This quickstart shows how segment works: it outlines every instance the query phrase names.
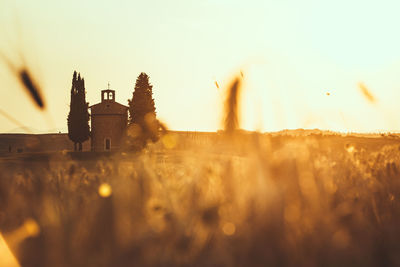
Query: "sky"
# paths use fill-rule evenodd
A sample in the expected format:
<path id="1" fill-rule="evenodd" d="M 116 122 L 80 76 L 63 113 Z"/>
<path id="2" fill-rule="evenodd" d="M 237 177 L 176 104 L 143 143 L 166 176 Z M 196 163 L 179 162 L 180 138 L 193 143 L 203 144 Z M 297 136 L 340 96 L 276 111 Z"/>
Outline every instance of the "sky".
<path id="1" fill-rule="evenodd" d="M 314 0 L 293 1 L 287 0 L 238 1 L 228 0 L 191 0 L 101 1 L 1 0 L 0 5 L 0 53 L 19 66 L 27 66 L 41 86 L 47 106 L 45 113 L 37 109 L 5 62 L 0 57 L 0 108 L 35 132 L 67 131 L 66 120 L 69 110 L 72 71 L 77 70 L 85 79 L 87 93 L 86 98 L 90 105 L 100 102 L 100 91 L 107 88 L 107 84 L 116 91 L 116 101 L 125 105 L 132 94 L 137 76 L 143 71 L 150 75 L 158 118 L 175 130 L 212 131 L 220 129 L 225 89 L 238 74 L 243 73 L 241 108 L 241 127 L 250 130 L 272 131 L 301 128 L 311 129 L 315 128 L 346 132 L 400 131 L 400 47 L 400 15 L 400 1 L 338 0 L 334 1 Z M 0 114 L 0 132 L 8 132 L 20 127 Z M 361 81 L 377 101 L 368 101 L 359 88 Z"/>

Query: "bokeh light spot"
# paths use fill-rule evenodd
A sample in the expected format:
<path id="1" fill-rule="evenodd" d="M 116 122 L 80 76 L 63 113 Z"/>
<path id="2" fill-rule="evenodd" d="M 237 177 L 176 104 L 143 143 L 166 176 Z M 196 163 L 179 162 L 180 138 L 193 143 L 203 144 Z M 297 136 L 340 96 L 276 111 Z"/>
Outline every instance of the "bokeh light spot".
<path id="1" fill-rule="evenodd" d="M 36 221 L 30 218 L 26 220 L 24 224 L 24 228 L 29 236 L 37 236 L 40 232 L 40 228 Z"/>
<path id="2" fill-rule="evenodd" d="M 162 137 L 162 142 L 165 148 L 170 149 L 174 148 L 176 145 L 176 140 L 174 136 L 170 134 L 167 134 Z"/>
<path id="3" fill-rule="evenodd" d="M 110 185 L 106 183 L 102 183 L 99 187 L 98 192 L 100 196 L 106 198 L 110 196 L 112 192 L 112 189 Z"/>
<path id="4" fill-rule="evenodd" d="M 223 225 L 222 230 L 224 234 L 230 236 L 234 234 L 236 230 L 236 228 L 234 224 L 230 222 L 228 222 Z"/>

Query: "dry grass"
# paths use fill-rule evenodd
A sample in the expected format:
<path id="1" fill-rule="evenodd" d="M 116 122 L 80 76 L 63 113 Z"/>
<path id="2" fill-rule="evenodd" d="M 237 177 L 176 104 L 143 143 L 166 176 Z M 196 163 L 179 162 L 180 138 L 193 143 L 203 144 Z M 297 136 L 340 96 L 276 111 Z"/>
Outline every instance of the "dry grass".
<path id="1" fill-rule="evenodd" d="M 362 94 L 366 100 L 370 102 L 370 103 L 374 103 L 378 101 L 376 99 L 370 91 L 366 86 L 365 84 L 360 82 L 358 85 L 359 88 Z"/>
<path id="2" fill-rule="evenodd" d="M 22 63 L 21 67 L 19 67 L 5 56 L 4 54 L 0 52 L 0 58 L 5 62 L 8 67 L 10 71 L 17 79 L 20 82 L 21 86 L 31 98 L 36 106 L 41 109 L 45 109 L 45 102 L 43 97 L 41 91 L 39 84 L 35 80 L 28 66 L 22 58 Z"/>
<path id="3" fill-rule="evenodd" d="M 206 144 L 197 145 L 192 141 L 186 141 L 185 147 L 180 147 L 176 135 L 165 135 L 158 144 L 149 147 L 139 155 L 123 154 L 97 160 L 75 161 L 66 154 L 58 154 L 48 161 L 3 163 L 0 190 L 0 225 L 5 238 L 23 266 L 226 266 L 376 266 L 400 264 L 398 238 L 399 234 L 400 208 L 398 200 L 400 193 L 400 169 L 399 144 L 393 140 L 381 149 L 370 147 L 367 139 L 358 143 L 346 143 L 343 137 L 274 138 L 255 134 L 243 134 L 227 141 L 223 135 L 208 138 Z"/>
<path id="4" fill-rule="evenodd" d="M 239 105 L 240 99 L 241 81 L 239 77 L 236 77 L 232 82 L 227 91 L 227 96 L 225 101 L 224 120 L 224 128 L 226 132 L 231 134 L 240 127 L 239 112 L 240 114 Z"/>

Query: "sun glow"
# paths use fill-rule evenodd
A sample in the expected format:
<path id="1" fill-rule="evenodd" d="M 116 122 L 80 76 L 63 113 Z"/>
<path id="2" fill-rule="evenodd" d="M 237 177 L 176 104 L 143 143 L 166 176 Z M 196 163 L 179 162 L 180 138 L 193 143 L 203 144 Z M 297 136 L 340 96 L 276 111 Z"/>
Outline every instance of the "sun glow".
<path id="1" fill-rule="evenodd" d="M 274 131 L 289 128 L 317 128 L 341 131 L 357 131 L 400 130 L 395 114 L 400 113 L 400 107 L 395 100 L 400 97 L 398 71 L 400 59 L 400 36 L 395 33 L 400 20 L 396 12 L 400 6 L 399 1 L 367 1 L 336 1 L 329 3 L 313 0 L 289 3 L 285 1 L 253 1 L 246 3 L 235 1 L 186 1 L 158 2 L 125 2 L 121 4 L 73 1 L 68 3 L 41 1 L 4 1 L 0 7 L 0 24 L 10 26 L 1 28 L 0 51 L 17 64 L 26 64 L 42 87 L 49 113 L 54 121 L 56 130 L 66 131 L 66 116 L 68 110 L 72 71 L 76 69 L 85 75 L 88 103 L 98 103 L 98 93 L 111 81 L 117 93 L 117 101 L 123 104 L 131 97 L 135 79 L 142 70 L 150 75 L 158 116 L 173 130 L 216 131 L 220 126 L 221 91 L 230 81 L 230 74 L 243 76 L 244 84 L 242 114 L 242 128 L 253 130 Z M 1 107 L 27 127 L 34 127 L 33 132 L 47 131 L 51 126 L 43 115 L 31 105 L 29 98 L 2 61 L 0 69 L 4 87 L 11 93 L 0 99 Z M 360 94 L 358 84 L 361 80 L 379 101 L 374 107 Z M 2 116 L 1 131 L 6 131 L 19 127 Z M 79 12 L 73 8 L 79 4 Z"/>

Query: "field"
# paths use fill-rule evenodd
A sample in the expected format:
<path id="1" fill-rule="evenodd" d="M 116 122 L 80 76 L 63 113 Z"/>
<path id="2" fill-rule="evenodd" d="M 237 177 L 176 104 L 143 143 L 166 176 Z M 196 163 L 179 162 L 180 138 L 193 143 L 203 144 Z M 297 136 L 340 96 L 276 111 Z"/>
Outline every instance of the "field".
<path id="1" fill-rule="evenodd" d="M 317 134 L 298 136 L 245 133 L 233 135 L 170 132 L 156 144 L 150 145 L 141 153 L 123 153 L 105 154 L 58 152 L 3 153 L 1 158 L 0 201 L 0 230 L 9 247 L 22 266 L 400 266 L 400 227 L 400 142 L 394 137 L 361 137 Z"/>

